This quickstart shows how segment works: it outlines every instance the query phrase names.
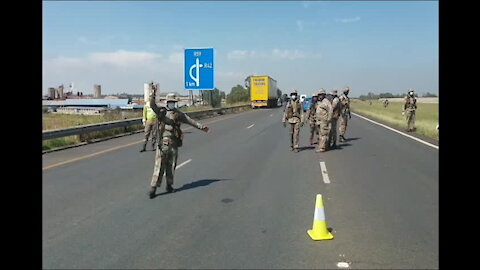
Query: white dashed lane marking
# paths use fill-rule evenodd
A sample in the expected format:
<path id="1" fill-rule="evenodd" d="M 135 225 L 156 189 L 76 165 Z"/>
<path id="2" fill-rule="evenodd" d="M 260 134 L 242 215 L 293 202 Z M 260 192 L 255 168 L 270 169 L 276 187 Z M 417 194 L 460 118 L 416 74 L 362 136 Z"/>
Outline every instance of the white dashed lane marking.
<path id="1" fill-rule="evenodd" d="M 321 161 L 320 164 L 321 171 L 323 180 L 326 184 L 330 183 L 330 181 L 327 170 L 325 163 L 326 162 Z"/>
<path id="2" fill-rule="evenodd" d="M 176 165 L 176 169 L 177 169 L 188 163 L 192 161 L 192 159 L 190 159 L 182 163 L 177 166 Z"/>

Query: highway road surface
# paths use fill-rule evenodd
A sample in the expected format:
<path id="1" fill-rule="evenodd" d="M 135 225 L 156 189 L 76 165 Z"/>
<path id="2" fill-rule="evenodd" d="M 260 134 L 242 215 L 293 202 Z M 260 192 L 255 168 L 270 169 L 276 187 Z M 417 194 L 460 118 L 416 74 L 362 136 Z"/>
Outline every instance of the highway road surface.
<path id="1" fill-rule="evenodd" d="M 281 125 L 282 109 L 261 109 L 201 120 L 212 128 L 211 134 L 186 126 L 184 145 L 180 149 L 174 186 L 178 191 L 172 194 L 164 193 L 165 179 L 154 200 L 147 197 L 154 164 L 154 151 L 139 153 L 143 134 L 132 135 L 43 155 L 43 268 L 122 269 L 180 269 L 268 269 L 336 269 L 339 262 L 347 262 L 350 269 L 439 268 L 439 164 L 439 150 L 355 116 L 350 120 L 346 136 L 348 141 L 340 144 L 338 149 L 318 154 L 308 144 L 308 125 L 302 127 L 300 140 L 302 151 L 295 153 L 289 150 L 288 129 Z M 322 194 L 327 224 L 335 239 L 323 241 L 312 241 L 306 231 L 312 228 L 316 194 Z M 321 172 L 320 162 L 325 163 L 326 173 Z"/>

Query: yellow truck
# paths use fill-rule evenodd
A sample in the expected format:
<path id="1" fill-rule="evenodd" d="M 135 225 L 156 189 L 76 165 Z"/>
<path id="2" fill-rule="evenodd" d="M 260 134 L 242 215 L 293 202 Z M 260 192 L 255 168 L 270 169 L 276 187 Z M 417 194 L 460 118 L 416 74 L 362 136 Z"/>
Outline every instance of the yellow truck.
<path id="1" fill-rule="evenodd" d="M 277 91 L 277 83 L 274 79 L 269 76 L 250 76 L 250 89 L 251 105 L 253 109 L 260 107 L 277 107 L 278 98 Z"/>

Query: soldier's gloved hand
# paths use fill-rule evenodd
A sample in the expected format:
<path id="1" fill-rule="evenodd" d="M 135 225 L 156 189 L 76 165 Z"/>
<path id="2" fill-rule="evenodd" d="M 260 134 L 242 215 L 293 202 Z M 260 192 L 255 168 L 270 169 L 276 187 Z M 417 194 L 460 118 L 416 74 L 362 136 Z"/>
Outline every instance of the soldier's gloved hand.
<path id="1" fill-rule="evenodd" d="M 283 122 L 283 125 L 286 129 L 286 122 Z"/>
<path id="2" fill-rule="evenodd" d="M 402 110 L 402 116 L 406 115 L 405 114 L 404 110 L 403 112 Z"/>
<path id="3" fill-rule="evenodd" d="M 210 129 L 208 128 L 210 127 L 204 126 L 202 130 L 207 133 L 209 133 Z"/>

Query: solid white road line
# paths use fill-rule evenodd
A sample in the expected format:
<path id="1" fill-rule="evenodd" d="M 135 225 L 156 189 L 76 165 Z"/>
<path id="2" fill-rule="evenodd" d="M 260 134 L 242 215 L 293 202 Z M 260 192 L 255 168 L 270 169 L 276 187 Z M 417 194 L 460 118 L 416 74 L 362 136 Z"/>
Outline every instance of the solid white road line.
<path id="1" fill-rule="evenodd" d="M 327 170 L 325 163 L 326 162 L 320 161 L 320 165 L 322 174 L 323 181 L 327 184 L 330 183 L 330 182 Z"/>
<path id="2" fill-rule="evenodd" d="M 188 163 L 192 161 L 192 159 L 190 159 L 176 166 L 176 170 L 177 169 Z"/>
<path id="3" fill-rule="evenodd" d="M 398 133 L 402 135 L 410 138 L 417 141 L 434 148 L 439 149 L 439 147 L 437 146 L 422 140 L 410 135 L 397 130 L 372 120 L 362 116 L 355 113 L 351 113 L 357 116 L 373 123 L 381 126 L 388 129 Z"/>
<path id="4" fill-rule="evenodd" d="M 254 126 L 256 124 L 253 124 L 249 126 L 246 128 L 248 129 Z"/>

